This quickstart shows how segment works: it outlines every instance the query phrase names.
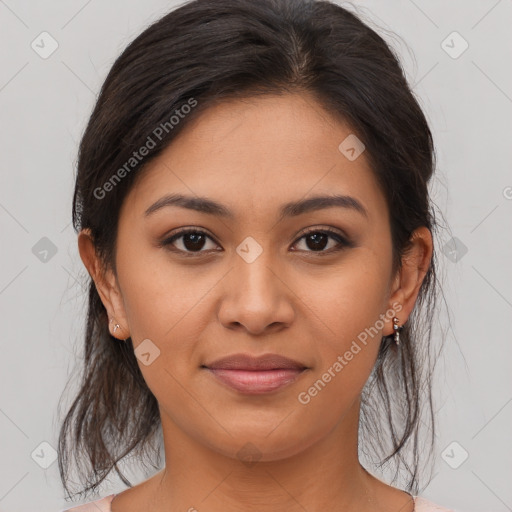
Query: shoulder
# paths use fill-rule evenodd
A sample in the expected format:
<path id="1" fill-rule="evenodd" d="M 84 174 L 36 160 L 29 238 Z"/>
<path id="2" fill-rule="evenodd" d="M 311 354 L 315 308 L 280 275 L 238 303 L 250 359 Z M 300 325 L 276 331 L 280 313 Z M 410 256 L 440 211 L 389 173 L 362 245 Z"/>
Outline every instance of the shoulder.
<path id="1" fill-rule="evenodd" d="M 75 507 L 62 511 L 63 512 L 111 512 L 111 508 L 110 504 L 115 496 L 115 493 L 104 498 Z"/>
<path id="2" fill-rule="evenodd" d="M 415 500 L 415 507 L 414 512 L 453 512 L 453 510 L 443 507 L 432 502 L 426 499 L 416 495 Z"/>

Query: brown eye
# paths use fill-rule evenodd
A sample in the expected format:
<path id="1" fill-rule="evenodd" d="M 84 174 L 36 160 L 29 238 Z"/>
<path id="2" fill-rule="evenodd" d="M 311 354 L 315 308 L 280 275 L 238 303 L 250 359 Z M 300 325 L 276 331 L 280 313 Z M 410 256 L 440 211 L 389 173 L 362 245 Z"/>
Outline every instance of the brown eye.
<path id="1" fill-rule="evenodd" d="M 181 253 L 186 256 L 199 256 L 203 253 L 219 250 L 217 245 L 213 239 L 206 232 L 196 229 L 183 229 L 162 241 L 160 245 L 176 252 Z M 331 253 L 340 250 L 345 247 L 354 247 L 353 243 L 335 231 L 325 229 L 323 230 L 315 229 L 304 234 L 295 242 L 294 246 L 304 239 L 305 249 L 297 249 L 303 252 L 320 253 L 318 254 Z M 208 247 L 208 241 L 212 242 L 212 246 Z"/>
<path id="2" fill-rule="evenodd" d="M 311 252 L 330 253 L 340 249 L 345 246 L 352 247 L 353 244 L 336 232 L 331 230 L 320 230 L 311 230 L 300 238 L 299 241 L 304 239 L 304 243 L 307 249 L 304 251 Z M 329 243 L 329 239 L 332 239 L 335 243 L 330 245 L 332 246 L 325 250 Z"/>
<path id="3" fill-rule="evenodd" d="M 330 237 L 324 233 L 314 233 L 312 234 L 308 234 L 305 238 L 306 243 L 307 247 L 314 251 L 318 250 L 322 251 L 327 246 Z"/>
<path id="4" fill-rule="evenodd" d="M 164 240 L 161 244 L 163 246 L 174 246 L 176 251 L 187 253 L 196 253 L 207 252 L 202 250 L 207 244 L 208 240 L 212 240 L 205 232 L 198 230 L 187 229 L 189 230 L 183 230 Z M 206 248 L 210 250 L 214 249 L 215 247 Z"/>
<path id="5" fill-rule="evenodd" d="M 183 244 L 186 250 L 195 251 L 200 250 L 204 247 L 206 239 L 205 235 L 201 233 L 188 233 L 181 236 L 183 239 Z"/>

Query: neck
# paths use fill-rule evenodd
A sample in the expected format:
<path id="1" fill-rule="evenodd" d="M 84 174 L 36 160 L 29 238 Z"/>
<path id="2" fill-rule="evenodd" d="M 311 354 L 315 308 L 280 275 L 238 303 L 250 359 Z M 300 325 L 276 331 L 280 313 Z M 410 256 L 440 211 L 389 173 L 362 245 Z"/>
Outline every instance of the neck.
<path id="1" fill-rule="evenodd" d="M 353 408 L 335 428 L 307 448 L 289 456 L 272 459 L 271 455 L 259 453 L 245 445 L 245 456 L 228 456 L 197 442 L 176 426 L 169 418 L 162 414 L 162 423 L 166 453 L 166 467 L 158 475 L 154 498 L 155 504 L 153 510 L 181 510 L 218 512 L 253 511 L 264 512 L 318 510 L 374 510 L 379 486 L 385 485 L 367 472 L 359 463 L 357 449 L 358 439 L 359 401 L 355 402 Z"/>

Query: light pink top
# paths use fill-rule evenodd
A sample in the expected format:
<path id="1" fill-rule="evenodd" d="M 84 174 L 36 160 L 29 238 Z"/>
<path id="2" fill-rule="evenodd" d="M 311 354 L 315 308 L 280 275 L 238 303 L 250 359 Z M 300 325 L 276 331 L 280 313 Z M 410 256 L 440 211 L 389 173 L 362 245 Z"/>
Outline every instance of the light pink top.
<path id="1" fill-rule="evenodd" d="M 112 494 L 102 499 L 79 506 L 63 511 L 64 512 L 111 512 L 110 504 L 116 495 Z M 442 507 L 431 502 L 419 496 L 413 496 L 415 504 L 414 512 L 453 512 L 453 510 Z"/>

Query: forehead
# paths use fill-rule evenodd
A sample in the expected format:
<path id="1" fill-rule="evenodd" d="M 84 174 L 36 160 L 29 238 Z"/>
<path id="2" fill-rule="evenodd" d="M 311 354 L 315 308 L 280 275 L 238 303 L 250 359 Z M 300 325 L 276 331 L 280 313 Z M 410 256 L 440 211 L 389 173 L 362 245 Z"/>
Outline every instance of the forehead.
<path id="1" fill-rule="evenodd" d="M 166 149 L 150 163 L 136 182 L 125 202 L 140 213 L 166 193 L 174 192 L 211 198 L 226 205 L 236 213 L 248 210 L 272 213 L 285 202 L 297 200 L 311 195 L 336 194 L 351 195 L 365 205 L 371 217 L 376 215 L 381 217 L 386 204 L 364 151 L 355 159 L 349 159 L 340 146 L 345 140 L 352 141 L 355 136 L 348 125 L 332 117 L 309 94 L 288 94 L 284 95 L 269 95 L 238 100 L 225 101 L 207 109 L 185 127 Z"/>

